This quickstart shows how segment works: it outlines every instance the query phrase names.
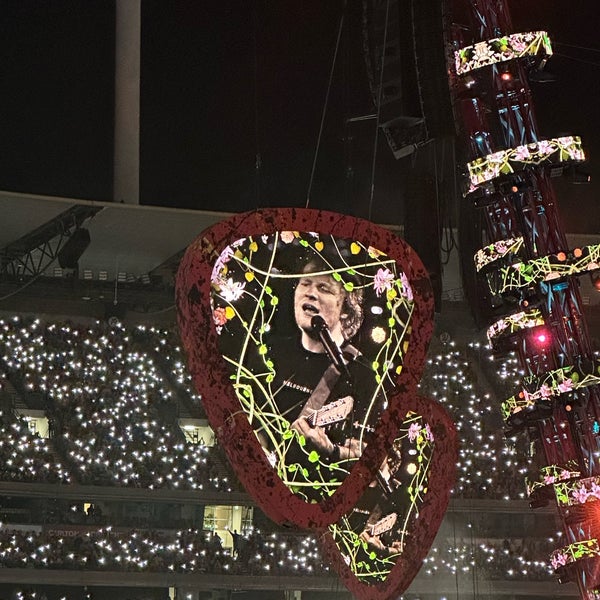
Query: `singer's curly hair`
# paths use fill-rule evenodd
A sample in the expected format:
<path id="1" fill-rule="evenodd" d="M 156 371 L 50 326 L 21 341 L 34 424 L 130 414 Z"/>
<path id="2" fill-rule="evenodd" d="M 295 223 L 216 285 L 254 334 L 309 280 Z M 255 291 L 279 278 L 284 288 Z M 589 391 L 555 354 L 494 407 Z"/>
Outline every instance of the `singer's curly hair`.
<path id="1" fill-rule="evenodd" d="M 362 325 L 364 317 L 363 308 L 363 290 L 360 288 L 356 288 L 351 291 L 347 291 L 342 285 L 342 290 L 344 297 L 340 319 L 343 335 L 345 340 L 349 340 L 354 337 Z M 314 273 L 325 270 L 330 270 L 330 266 L 320 259 L 312 257 L 302 270 L 303 273 Z M 354 280 L 357 278 L 344 273 L 344 280 L 358 284 L 359 282 Z"/>

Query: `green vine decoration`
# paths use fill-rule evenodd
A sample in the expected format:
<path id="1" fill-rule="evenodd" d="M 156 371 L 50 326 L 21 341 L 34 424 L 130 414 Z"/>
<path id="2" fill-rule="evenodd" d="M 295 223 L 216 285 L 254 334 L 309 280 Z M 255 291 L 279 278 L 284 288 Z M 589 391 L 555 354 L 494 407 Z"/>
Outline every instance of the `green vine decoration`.
<path id="1" fill-rule="evenodd" d="M 493 293 L 502 294 L 509 291 L 528 287 L 541 282 L 547 282 L 585 273 L 600 269 L 600 244 L 591 245 L 566 253 L 560 253 L 556 255 L 550 255 L 523 262 L 519 262 L 499 269 L 497 283 L 489 287 Z"/>
<path id="2" fill-rule="evenodd" d="M 575 470 L 576 465 L 573 461 L 565 467 L 558 465 L 550 465 L 541 467 L 539 473 L 538 479 L 534 480 L 529 478 L 525 478 L 527 493 L 529 497 L 538 490 L 545 487 L 573 479 L 578 479 L 581 475 L 580 471 Z M 556 492 L 556 485 L 554 489 Z"/>
<path id="3" fill-rule="evenodd" d="M 517 255 L 523 246 L 524 242 L 523 236 L 515 238 L 511 238 L 494 242 L 477 251 L 474 256 L 475 267 L 478 272 L 489 265 L 509 255 Z"/>
<path id="4" fill-rule="evenodd" d="M 502 403 L 502 413 L 505 420 L 524 410 L 534 406 L 539 402 L 548 402 L 551 398 L 563 395 L 590 386 L 600 384 L 600 364 L 596 360 L 588 372 L 572 365 L 553 370 L 540 377 L 525 378 L 524 383 L 529 387 L 534 387 L 534 391 L 531 392 L 524 388 L 516 395 L 511 397 Z"/>
<path id="5" fill-rule="evenodd" d="M 489 327 L 487 331 L 487 335 L 488 339 L 492 344 L 496 342 L 501 338 L 508 337 L 520 331 L 539 326 L 544 325 L 545 321 L 540 310 L 536 308 L 525 311 L 522 311 L 505 317 L 499 320 Z"/>
<path id="6" fill-rule="evenodd" d="M 551 565 L 556 571 L 563 567 L 581 560 L 600 556 L 600 546 L 597 539 L 593 538 L 592 539 L 576 542 L 555 551 L 551 554 Z"/>

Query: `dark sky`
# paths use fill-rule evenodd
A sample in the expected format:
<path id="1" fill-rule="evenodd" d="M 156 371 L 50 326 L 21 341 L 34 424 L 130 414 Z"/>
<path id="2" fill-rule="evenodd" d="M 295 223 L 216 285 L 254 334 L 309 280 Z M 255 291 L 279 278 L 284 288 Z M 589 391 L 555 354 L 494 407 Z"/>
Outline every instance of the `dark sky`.
<path id="1" fill-rule="evenodd" d="M 142 18 L 141 203 L 213 210 L 244 210 L 260 206 L 304 205 L 341 8 L 342 0 L 216 2 L 144 0 Z M 112 193 L 112 146 L 114 38 L 114 2 L 97 0 L 4 0 L 0 9 L 0 116 L 0 189 L 109 201 Z M 591 186 L 557 186 L 567 228 L 596 233 L 600 227 L 598 196 L 600 176 L 600 120 L 597 107 L 600 96 L 600 51 L 595 28 L 598 10 L 595 0 L 532 2 L 514 0 L 511 8 L 516 31 L 545 28 L 550 31 L 557 55 L 550 64 L 558 76 L 558 82 L 534 87 L 534 96 L 541 133 L 548 137 L 568 132 L 582 135 L 597 179 Z M 351 0 L 331 93 L 330 104 L 310 204 L 365 216 L 373 143 L 373 121 L 344 129 L 344 118 L 373 112 L 362 56 L 360 33 L 361 1 Z M 401 179 L 409 163 L 393 159 L 383 139 L 379 143 L 373 220 L 401 222 Z M 257 151 L 263 160 L 259 179 L 255 167 Z M 351 167 L 354 179 L 345 177 Z"/>

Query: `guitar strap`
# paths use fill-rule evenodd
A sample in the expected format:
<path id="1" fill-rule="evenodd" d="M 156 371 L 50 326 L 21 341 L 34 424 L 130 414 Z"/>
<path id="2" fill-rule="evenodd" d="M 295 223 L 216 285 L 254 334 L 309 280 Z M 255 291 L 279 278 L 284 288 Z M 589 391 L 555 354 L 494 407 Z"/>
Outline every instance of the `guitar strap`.
<path id="1" fill-rule="evenodd" d="M 315 412 L 319 410 L 324 406 L 332 392 L 341 374 L 332 362 L 328 367 L 323 374 L 317 385 L 303 407 L 299 414 L 299 417 L 309 417 Z M 359 353 L 358 349 L 350 344 L 346 344 L 341 351 L 348 362 L 355 359 Z"/>

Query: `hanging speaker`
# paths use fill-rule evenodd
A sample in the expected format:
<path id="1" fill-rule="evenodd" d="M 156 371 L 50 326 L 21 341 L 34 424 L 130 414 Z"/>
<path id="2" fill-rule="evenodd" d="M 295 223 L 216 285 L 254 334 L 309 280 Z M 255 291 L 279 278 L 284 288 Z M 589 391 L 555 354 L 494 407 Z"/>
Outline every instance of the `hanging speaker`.
<path id="1" fill-rule="evenodd" d="M 82 255 L 89 245 L 91 240 L 89 230 L 82 228 L 78 228 L 73 233 L 69 239 L 57 254 L 58 260 L 60 267 L 65 268 L 73 269 L 77 268 L 79 259 Z"/>

